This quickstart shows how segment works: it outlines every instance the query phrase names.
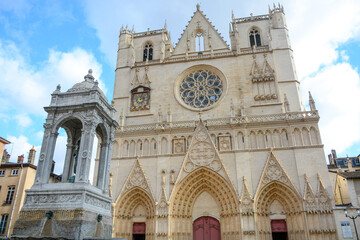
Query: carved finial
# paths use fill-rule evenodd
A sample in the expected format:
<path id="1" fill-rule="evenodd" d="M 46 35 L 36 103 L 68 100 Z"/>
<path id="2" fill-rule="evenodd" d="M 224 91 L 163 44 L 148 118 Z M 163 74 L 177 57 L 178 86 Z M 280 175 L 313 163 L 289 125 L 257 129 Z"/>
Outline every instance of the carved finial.
<path id="1" fill-rule="evenodd" d="M 167 30 L 167 22 L 165 18 L 165 20 L 164 29 Z"/>
<path id="2" fill-rule="evenodd" d="M 84 76 L 85 81 L 87 81 L 94 82 L 94 78 L 95 79 L 92 75 L 93 72 L 92 69 L 89 69 L 88 72 L 88 74 Z"/>
<path id="3" fill-rule="evenodd" d="M 310 90 L 309 93 L 309 101 L 310 109 L 311 111 L 315 111 L 316 109 L 315 102 L 312 96 Z"/>
<path id="4" fill-rule="evenodd" d="M 128 25 L 126 25 L 126 29 L 125 29 L 127 33 L 128 29 Z"/>
<path id="5" fill-rule="evenodd" d="M 124 28 L 123 24 L 120 31 L 121 32 L 123 32 Z"/>
<path id="6" fill-rule="evenodd" d="M 233 10 L 232 11 L 232 19 L 234 22 L 235 18 Z"/>
<path id="7" fill-rule="evenodd" d="M 284 94 L 284 104 L 285 110 L 286 112 L 290 112 L 290 105 L 288 100 L 286 94 Z"/>
<path id="8" fill-rule="evenodd" d="M 304 174 L 305 182 L 307 182 L 309 181 L 307 174 L 306 173 Z"/>
<path id="9" fill-rule="evenodd" d="M 62 85 L 58 84 L 55 91 L 58 92 L 62 91 L 61 90 L 61 86 Z"/>
<path id="10" fill-rule="evenodd" d="M 198 12 L 199 10 L 200 12 L 200 6 L 199 2 L 196 6 Z"/>
<path id="11" fill-rule="evenodd" d="M 132 34 L 134 34 L 134 24 L 132 27 Z"/>

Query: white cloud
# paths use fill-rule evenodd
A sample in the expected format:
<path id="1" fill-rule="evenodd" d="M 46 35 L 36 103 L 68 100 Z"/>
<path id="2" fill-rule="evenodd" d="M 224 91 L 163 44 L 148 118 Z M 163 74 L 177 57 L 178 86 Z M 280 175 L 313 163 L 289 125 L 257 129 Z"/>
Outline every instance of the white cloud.
<path id="1" fill-rule="evenodd" d="M 70 52 L 61 52 L 53 50 L 50 51 L 48 60 L 43 63 L 41 68 L 37 69 L 26 62 L 24 58 L 14 43 L 10 42 L 0 42 L 0 72 L 2 73 L 1 82 L 2 88 L 0 88 L 0 100 L 2 103 L 0 106 L 0 114 L 5 113 L 11 109 L 25 114 L 44 114 L 43 107 L 49 105 L 50 101 L 50 95 L 55 89 L 58 83 L 62 85 L 62 91 L 66 91 L 76 83 L 82 81 L 89 68 L 93 68 L 94 77 L 98 79 L 102 72 L 102 66 L 98 63 L 93 55 L 79 48 L 76 48 Z M 104 86 L 101 80 L 99 86 Z M 106 88 L 102 90 L 106 93 Z"/>
<path id="2" fill-rule="evenodd" d="M 339 63 L 334 65 L 330 65 L 324 68 L 314 76 L 312 77 L 305 78 L 302 83 L 303 96 L 307 96 L 306 92 L 310 90 L 314 98 L 321 117 L 320 121 L 320 125 L 322 136 L 322 140 L 325 146 L 325 152 L 329 153 L 331 149 L 336 148 L 337 152 L 342 152 L 347 148 L 360 141 L 360 109 L 358 106 L 358 98 L 360 95 L 360 77 L 358 72 L 347 63 Z"/>
<path id="3" fill-rule="evenodd" d="M 11 155 L 10 160 L 12 162 L 17 162 L 18 156 L 24 155 L 25 159 L 24 158 L 24 162 L 27 162 L 27 159 L 29 151 L 32 147 L 32 145 L 28 143 L 28 138 L 22 135 L 18 136 L 20 137 L 10 136 L 8 136 L 7 139 L 8 140 L 12 143 L 8 145 L 6 145 L 5 149 L 7 149 L 7 152 Z"/>
<path id="4" fill-rule="evenodd" d="M 360 30 L 360 1 L 356 0 L 334 1 L 336 0 L 324 1 L 317 1 L 306 0 L 302 1 L 292 1 L 286 2 L 285 10 L 288 23 L 291 40 L 292 41 L 297 69 L 300 79 L 301 79 L 318 70 L 320 66 L 332 64 L 338 59 L 339 53 L 336 48 L 341 44 L 351 39 L 359 36 Z"/>
<path id="5" fill-rule="evenodd" d="M 32 123 L 32 121 L 30 117 L 26 114 L 19 114 L 14 117 L 17 121 L 19 126 L 24 128 L 30 126 Z"/>

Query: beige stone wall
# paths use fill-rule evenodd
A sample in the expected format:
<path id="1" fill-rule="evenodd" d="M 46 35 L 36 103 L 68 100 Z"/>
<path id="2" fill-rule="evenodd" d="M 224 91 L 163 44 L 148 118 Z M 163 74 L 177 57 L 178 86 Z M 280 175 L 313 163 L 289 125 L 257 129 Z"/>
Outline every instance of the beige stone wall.
<path id="1" fill-rule="evenodd" d="M 9 214 L 8 222 L 7 224 L 6 235 L 11 236 L 15 222 L 18 218 L 19 213 L 24 201 L 25 195 L 25 190 L 30 189 L 34 182 L 36 171 L 37 170 L 30 167 L 21 168 L 20 163 L 18 166 L 10 167 L 4 167 L 0 169 L 5 170 L 5 176 L 0 176 L 0 187 L 1 185 L 0 199 L 4 202 L 6 198 L 7 192 L 9 186 L 15 186 L 15 191 L 12 202 L 11 204 L 2 206 L 0 214 Z M 19 170 L 17 175 L 11 175 L 11 172 L 14 168 Z"/>
<path id="2" fill-rule="evenodd" d="M 289 231 L 289 239 L 318 239 L 319 233 L 326 239 L 337 239 L 335 222 L 332 210 L 334 203 L 331 184 L 327 171 L 318 124 L 319 117 L 317 111 L 306 112 L 300 100 L 299 88 L 283 13 L 279 9 L 271 15 L 271 26 L 269 14 L 253 19 L 232 19 L 231 48 L 227 46 L 200 10 L 196 12 L 174 50 L 168 46 L 166 29 L 136 34 L 124 31 L 120 37 L 118 62 L 116 72 L 113 103 L 116 109 L 120 127 L 115 136 L 111 166 L 113 175 L 114 237 L 131 237 L 132 223 L 139 221 L 138 211 L 146 214 L 147 237 L 151 239 L 192 239 L 192 221 L 201 215 L 213 216 L 219 219 L 222 227 L 221 232 L 223 239 L 269 239 L 271 235 L 270 219 L 286 219 Z M 221 77 L 225 89 L 219 102 L 201 112 L 184 104 L 178 94 L 179 81 L 195 69 L 209 69 Z M 151 90 L 149 110 L 131 111 L 131 90 L 144 83 L 146 73 L 152 83 L 146 83 Z M 260 30 L 262 46 L 251 48 L 248 35 L 253 26 Z M 194 52 L 193 32 L 204 32 L 204 51 L 200 53 Z M 142 62 L 143 45 L 149 41 L 154 44 L 154 57 L 152 61 Z M 170 50 L 169 57 L 162 58 L 164 44 Z M 194 155 L 201 159 L 194 165 Z M 135 56 L 135 62 L 131 62 L 130 56 Z"/>

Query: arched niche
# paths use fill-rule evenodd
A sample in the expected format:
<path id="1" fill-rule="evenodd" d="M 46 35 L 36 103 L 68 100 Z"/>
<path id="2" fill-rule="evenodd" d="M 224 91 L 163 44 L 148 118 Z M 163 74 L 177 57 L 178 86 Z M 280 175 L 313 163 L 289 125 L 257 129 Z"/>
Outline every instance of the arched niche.
<path id="1" fill-rule="evenodd" d="M 193 205 L 192 210 L 192 219 L 194 220 L 200 217 L 205 216 L 209 216 L 213 217 L 217 219 L 220 219 L 220 213 L 218 204 L 214 198 L 210 193 L 205 190 L 201 193 L 199 195 L 196 199 Z"/>
<path id="2" fill-rule="evenodd" d="M 302 199 L 298 192 L 282 182 L 276 181 L 272 181 L 259 190 L 255 198 L 255 206 L 257 231 L 260 239 L 265 238 L 271 238 L 271 219 L 286 219 L 288 229 L 289 239 L 306 239 L 305 234 L 306 225 Z"/>
<path id="3" fill-rule="evenodd" d="M 114 232 L 115 237 L 122 238 L 129 238 L 133 233 L 133 222 L 145 222 L 146 226 L 146 239 L 153 239 L 155 230 L 155 203 L 153 197 L 150 195 L 143 189 L 139 187 L 134 187 L 126 192 L 121 194 L 117 200 L 115 205 Z"/>

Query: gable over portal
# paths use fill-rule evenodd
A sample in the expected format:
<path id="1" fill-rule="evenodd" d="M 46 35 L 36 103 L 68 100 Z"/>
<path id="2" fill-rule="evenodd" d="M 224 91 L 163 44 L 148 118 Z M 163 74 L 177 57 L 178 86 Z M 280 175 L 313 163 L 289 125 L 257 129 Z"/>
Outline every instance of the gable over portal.
<path id="1" fill-rule="evenodd" d="M 181 54 L 193 52 L 223 50 L 227 50 L 230 48 L 214 27 L 209 21 L 200 9 L 200 5 L 197 5 L 197 10 L 194 14 L 179 40 L 179 41 L 174 50 L 174 54 Z"/>

